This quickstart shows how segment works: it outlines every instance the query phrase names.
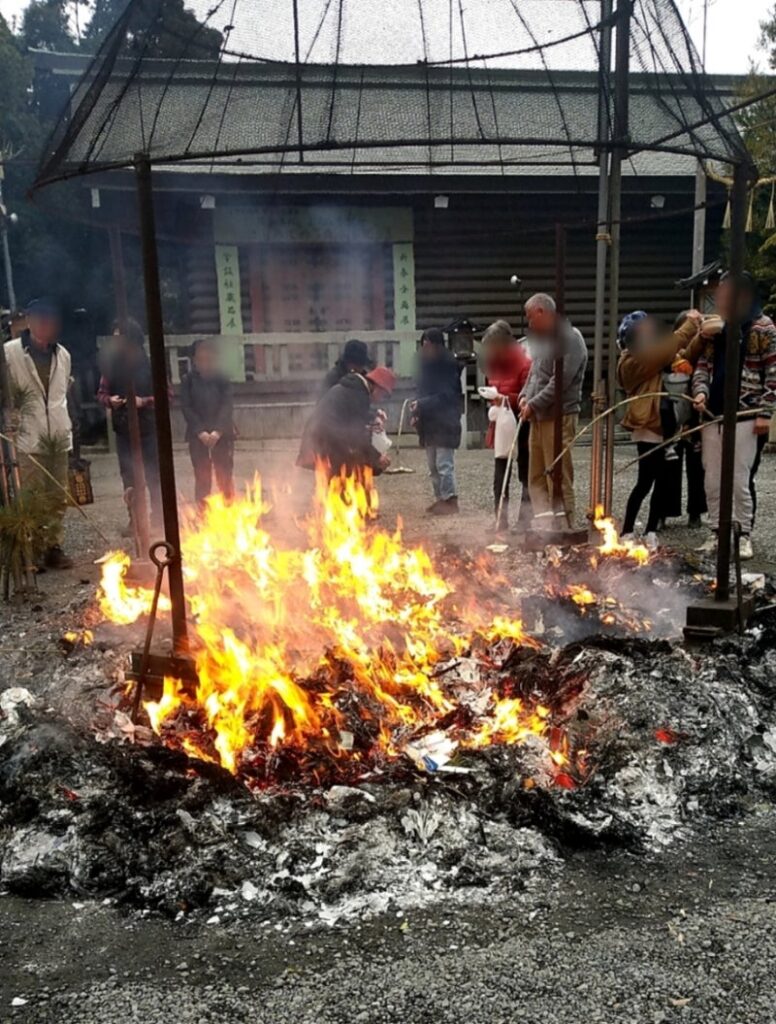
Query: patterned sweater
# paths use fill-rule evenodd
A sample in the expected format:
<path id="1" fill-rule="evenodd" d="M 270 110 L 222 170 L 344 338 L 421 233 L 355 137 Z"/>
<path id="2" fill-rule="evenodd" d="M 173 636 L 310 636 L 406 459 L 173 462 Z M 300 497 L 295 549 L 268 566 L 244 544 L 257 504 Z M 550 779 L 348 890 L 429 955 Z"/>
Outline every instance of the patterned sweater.
<path id="1" fill-rule="evenodd" d="M 763 408 L 768 411 L 761 414 L 766 419 L 776 410 L 776 326 L 768 316 L 761 314 L 745 327 L 746 335 L 742 342 L 741 355 L 742 362 L 739 395 L 739 406 L 742 411 Z M 724 332 L 707 340 L 699 359 L 692 380 L 692 396 L 704 395 L 708 401 L 711 395 L 715 358 L 724 358 L 724 351 L 717 352 L 718 345 L 724 347 L 725 337 Z M 720 414 L 723 410 L 711 409 L 713 413 Z"/>

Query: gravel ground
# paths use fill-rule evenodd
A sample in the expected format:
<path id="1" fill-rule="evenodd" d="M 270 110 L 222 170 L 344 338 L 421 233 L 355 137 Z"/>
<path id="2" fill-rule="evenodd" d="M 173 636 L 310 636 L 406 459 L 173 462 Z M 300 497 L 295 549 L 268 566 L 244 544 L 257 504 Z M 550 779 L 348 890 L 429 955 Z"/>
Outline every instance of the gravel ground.
<path id="1" fill-rule="evenodd" d="M 396 1022 L 411 1024 L 505 1024 L 518 1021 L 564 1024 L 658 1024 L 682 1021 L 703 1024 L 767 1024 L 774 1020 L 776 925 L 774 905 L 776 817 L 765 811 L 653 861 L 631 854 L 581 853 L 570 862 L 559 885 L 537 894 L 470 911 L 457 905 L 427 914 L 389 915 L 366 923 L 328 929 L 265 929 L 255 924 L 225 927 L 123 918 L 109 906 L 0 899 L 0 1021 L 70 1024 L 156 1023 L 174 1019 L 181 1024 L 338 1024 Z"/>
<path id="2" fill-rule="evenodd" d="M 110 905 L 0 898 L 0 1020 L 47 1024 L 178 1021 L 182 1024 L 229 1022 L 337 1024 L 552 1021 L 556 1024 L 656 1024 L 683 1020 L 709 1024 L 770 1024 L 775 1018 L 772 964 L 776 956 L 775 865 L 776 817 L 770 808 L 755 807 L 748 818 L 655 858 L 600 849 L 578 853 L 544 893 L 528 892 L 482 910 L 455 904 L 424 913 L 398 914 L 337 927 L 265 926 L 257 920 L 227 926 L 126 916 Z M 92 458 L 97 505 L 87 511 L 106 538 L 102 538 L 74 511 L 67 515 L 67 543 L 77 563 L 72 571 L 42 576 L 37 604 L 4 613 L 14 626 L 0 642 L 0 655 L 19 644 L 19 622 L 29 618 L 30 669 L 39 632 L 70 621 L 68 606 L 84 606 L 99 572 L 93 561 L 109 546 L 118 545 L 124 513 L 114 457 L 104 454 Z M 407 449 L 403 462 L 416 472 L 383 478 L 379 489 L 386 527 L 401 513 L 408 539 L 478 546 L 491 520 L 491 459 L 486 451 L 462 452 L 457 459 L 462 513 L 454 519 L 432 520 L 422 516 L 430 497 L 422 451 Z M 294 448 L 281 444 L 264 447 L 241 445 L 237 454 L 237 477 L 248 480 L 257 469 L 277 495 L 276 523 L 282 529 L 310 499 L 311 477 L 292 470 Z M 769 545 L 776 523 L 774 459 L 765 457 L 760 476 L 760 509 L 753 568 L 771 569 Z M 695 545 L 706 536 L 677 526 L 663 539 L 680 549 Z M 588 448 L 578 452 L 578 503 L 586 507 Z M 179 488 L 189 494 L 193 484 L 185 451 L 177 452 Z M 633 470 L 616 476 L 616 509 L 622 510 Z M 632 458 L 632 447 L 617 450 L 618 467 Z"/>
<path id="3" fill-rule="evenodd" d="M 400 462 L 414 472 L 383 476 L 378 482 L 383 520 L 389 528 L 401 516 L 407 538 L 415 541 L 424 539 L 463 543 L 470 546 L 488 542 L 487 529 L 492 523 L 492 454 L 485 450 L 462 451 L 457 454 L 457 472 L 461 509 L 460 516 L 438 519 L 423 515 L 432 498 L 423 451 L 415 447 L 403 449 Z M 237 446 L 235 475 L 238 487 L 259 472 L 277 507 L 276 520 L 282 525 L 286 512 L 302 513 L 312 498 L 312 474 L 294 467 L 295 443 L 274 442 L 265 444 L 243 442 Z M 120 545 L 119 531 L 126 521 L 115 457 L 105 453 L 92 455 L 92 474 L 97 503 L 86 511 L 112 545 Z M 767 546 L 776 526 L 776 457 L 765 454 L 758 479 L 759 503 L 758 523 L 754 538 L 756 560 L 751 566 L 766 569 L 776 563 Z M 104 551 L 106 543 L 75 511 L 68 512 L 66 533 L 68 549 L 78 563 L 76 576 L 94 576 L 90 562 Z M 620 516 L 635 476 L 635 468 L 622 470 L 635 455 L 635 446 L 625 444 L 616 448 L 615 511 Z M 679 549 L 696 547 L 707 536 L 706 531 L 689 531 L 680 519 L 671 521 L 662 541 Z M 578 510 L 583 513 L 588 504 L 590 448 L 580 447 L 576 456 L 576 492 Z M 181 447 L 176 452 L 176 476 L 180 494 L 191 499 L 194 485 L 187 452 Z M 40 586 L 45 591 L 48 580 Z"/>

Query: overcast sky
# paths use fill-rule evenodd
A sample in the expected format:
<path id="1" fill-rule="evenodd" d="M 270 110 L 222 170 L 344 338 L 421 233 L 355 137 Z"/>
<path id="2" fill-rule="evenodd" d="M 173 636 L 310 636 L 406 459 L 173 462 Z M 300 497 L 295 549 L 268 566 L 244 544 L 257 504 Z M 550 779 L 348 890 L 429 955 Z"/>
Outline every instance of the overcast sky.
<path id="1" fill-rule="evenodd" d="M 760 22 L 776 4 L 776 0 L 708 0 L 708 21 L 707 68 L 713 72 L 744 72 L 748 70 L 750 57 L 764 65 L 765 55 L 757 49 Z M 699 50 L 701 50 L 704 0 L 677 0 L 678 6 Z M 0 10 L 7 19 L 18 17 L 26 5 L 27 0 L 0 0 Z"/>

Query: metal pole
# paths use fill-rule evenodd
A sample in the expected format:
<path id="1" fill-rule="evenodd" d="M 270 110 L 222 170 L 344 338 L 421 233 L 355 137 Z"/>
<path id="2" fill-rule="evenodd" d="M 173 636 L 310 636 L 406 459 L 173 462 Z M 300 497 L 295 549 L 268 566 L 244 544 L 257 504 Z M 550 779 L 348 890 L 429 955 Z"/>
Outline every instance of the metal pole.
<path id="1" fill-rule="evenodd" d="M 607 377 L 607 399 L 609 407 L 615 405 L 617 349 L 616 339 L 619 314 L 622 166 L 629 138 L 629 84 L 630 22 L 633 0 L 618 0 L 615 55 L 614 98 L 614 134 L 611 160 L 609 230 L 611 240 L 609 293 L 610 311 Z M 604 510 L 606 515 L 612 514 L 615 420 L 612 413 L 607 419 L 604 477 Z"/>
<path id="2" fill-rule="evenodd" d="M 728 601 L 730 594 L 730 566 L 737 418 L 740 385 L 741 327 L 741 314 L 739 308 L 739 289 L 736 283 L 744 267 L 747 193 L 747 165 L 739 164 L 735 166 L 731 202 L 730 274 L 734 284 L 732 300 L 733 314 L 726 324 L 725 380 L 720 483 L 720 503 L 717 556 L 717 581 L 715 597 L 718 601 Z"/>
<path id="3" fill-rule="evenodd" d="M 605 393 L 603 379 L 603 357 L 606 308 L 606 278 L 609 243 L 608 221 L 609 198 L 609 157 L 608 144 L 610 139 L 608 89 L 611 60 L 611 26 L 612 0 L 601 0 L 601 17 L 602 25 L 600 39 L 598 132 L 599 146 L 599 179 L 596 239 L 596 267 L 593 363 L 593 417 L 597 416 L 605 407 Z M 590 490 L 590 508 L 593 512 L 601 502 L 603 435 L 603 420 L 594 423 L 592 438 Z"/>
<path id="4" fill-rule="evenodd" d="M 692 275 L 696 274 L 703 268 L 705 261 L 706 208 L 707 196 L 707 181 L 705 169 L 702 161 L 698 161 L 696 170 L 695 187 L 692 265 Z M 695 302 L 695 295 L 692 300 Z"/>
<path id="5" fill-rule="evenodd" d="M 304 163 L 304 141 L 302 111 L 302 85 L 300 59 L 299 22 L 298 0 L 293 0 L 293 15 L 295 58 L 295 74 L 298 142 L 299 158 L 300 163 Z"/>
<path id="6" fill-rule="evenodd" d="M 692 258 L 692 275 L 696 274 L 703 268 L 705 261 L 706 206 L 707 198 L 707 179 L 703 161 L 699 159 L 696 167 L 694 211 L 693 245 Z M 708 0 L 704 0 L 703 9 L 703 19 L 701 65 L 705 72 L 708 18 Z M 692 295 L 692 302 L 696 306 L 697 289 Z"/>
<path id="7" fill-rule="evenodd" d="M 188 650 L 185 597 L 183 582 L 180 539 L 169 402 L 162 308 L 150 162 L 145 154 L 137 154 L 134 162 L 136 177 L 150 355 L 153 383 L 157 442 L 165 539 L 172 548 L 168 571 L 171 606 L 171 619 L 174 654 L 185 654 Z"/>
<path id="8" fill-rule="evenodd" d="M 565 508 L 563 489 L 563 461 L 560 457 L 563 447 L 563 401 L 564 351 L 563 342 L 565 334 L 565 291 L 566 233 L 563 224 L 555 223 L 555 300 L 556 304 L 554 372 L 555 389 L 554 394 L 554 411 L 553 458 L 556 460 L 552 475 L 553 509 L 557 517 Z M 567 516 L 567 526 L 571 526 Z M 557 520 L 553 524 L 553 529 L 556 524 Z"/>
<path id="9" fill-rule="evenodd" d="M 17 310 L 17 304 L 13 276 L 7 227 L 9 218 L 4 202 L 2 187 L 4 172 L 1 160 L 0 163 L 0 237 L 2 248 L 4 268 L 10 311 L 14 314 Z"/>
<path id="10" fill-rule="evenodd" d="M 150 541 L 150 530 L 148 508 L 146 496 L 146 480 L 142 454 L 142 446 L 135 391 L 131 373 L 131 367 L 125 365 L 126 397 L 129 435 L 132 463 L 133 492 L 132 497 L 132 517 L 137 547 L 137 556 L 147 558 Z M 109 228 L 109 235 L 118 326 L 123 338 L 127 338 L 128 311 L 122 246 L 120 229 L 114 225 Z"/>

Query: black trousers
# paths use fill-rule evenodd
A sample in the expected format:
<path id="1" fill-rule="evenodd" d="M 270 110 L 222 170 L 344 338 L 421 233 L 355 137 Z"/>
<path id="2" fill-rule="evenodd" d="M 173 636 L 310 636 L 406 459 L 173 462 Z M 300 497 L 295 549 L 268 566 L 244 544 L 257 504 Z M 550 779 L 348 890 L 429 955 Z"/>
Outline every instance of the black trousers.
<path id="1" fill-rule="evenodd" d="M 162 508 L 156 432 L 141 433 L 140 439 L 142 459 L 148 492 L 149 492 L 152 516 L 160 519 Z M 134 487 L 134 477 L 131 444 L 128 432 L 122 431 L 116 431 L 115 436 L 121 478 L 125 490 L 129 489 Z"/>
<path id="2" fill-rule="evenodd" d="M 530 518 L 530 500 L 528 490 L 529 450 L 530 422 L 523 422 L 518 427 L 517 458 L 518 479 L 522 487 L 520 517 L 521 521 L 526 516 Z M 493 483 L 494 499 L 494 508 L 497 515 L 507 469 L 508 458 L 494 458 L 494 479 Z M 506 528 L 508 524 L 508 517 L 511 475 L 512 466 L 506 483 L 501 521 L 498 527 Z"/>
<path id="3" fill-rule="evenodd" d="M 189 440 L 189 449 L 195 477 L 195 501 L 201 506 L 212 490 L 214 478 L 217 489 L 228 499 L 232 497 L 234 492 L 233 479 L 233 464 L 234 442 L 232 438 L 223 437 L 210 449 L 195 437 Z"/>
<path id="4" fill-rule="evenodd" d="M 700 448 L 696 441 L 697 434 L 683 442 L 687 488 L 687 514 L 691 519 L 699 518 L 708 511 L 705 493 L 705 476 Z"/>
<path id="5" fill-rule="evenodd" d="M 655 532 L 659 521 L 662 517 L 662 496 L 660 482 L 660 477 L 664 464 L 664 451 L 657 443 L 637 442 L 637 451 L 641 460 L 638 464 L 637 480 L 628 499 L 622 532 L 628 534 L 633 532 L 638 514 L 643 502 L 651 492 L 649 512 L 645 533 Z"/>

